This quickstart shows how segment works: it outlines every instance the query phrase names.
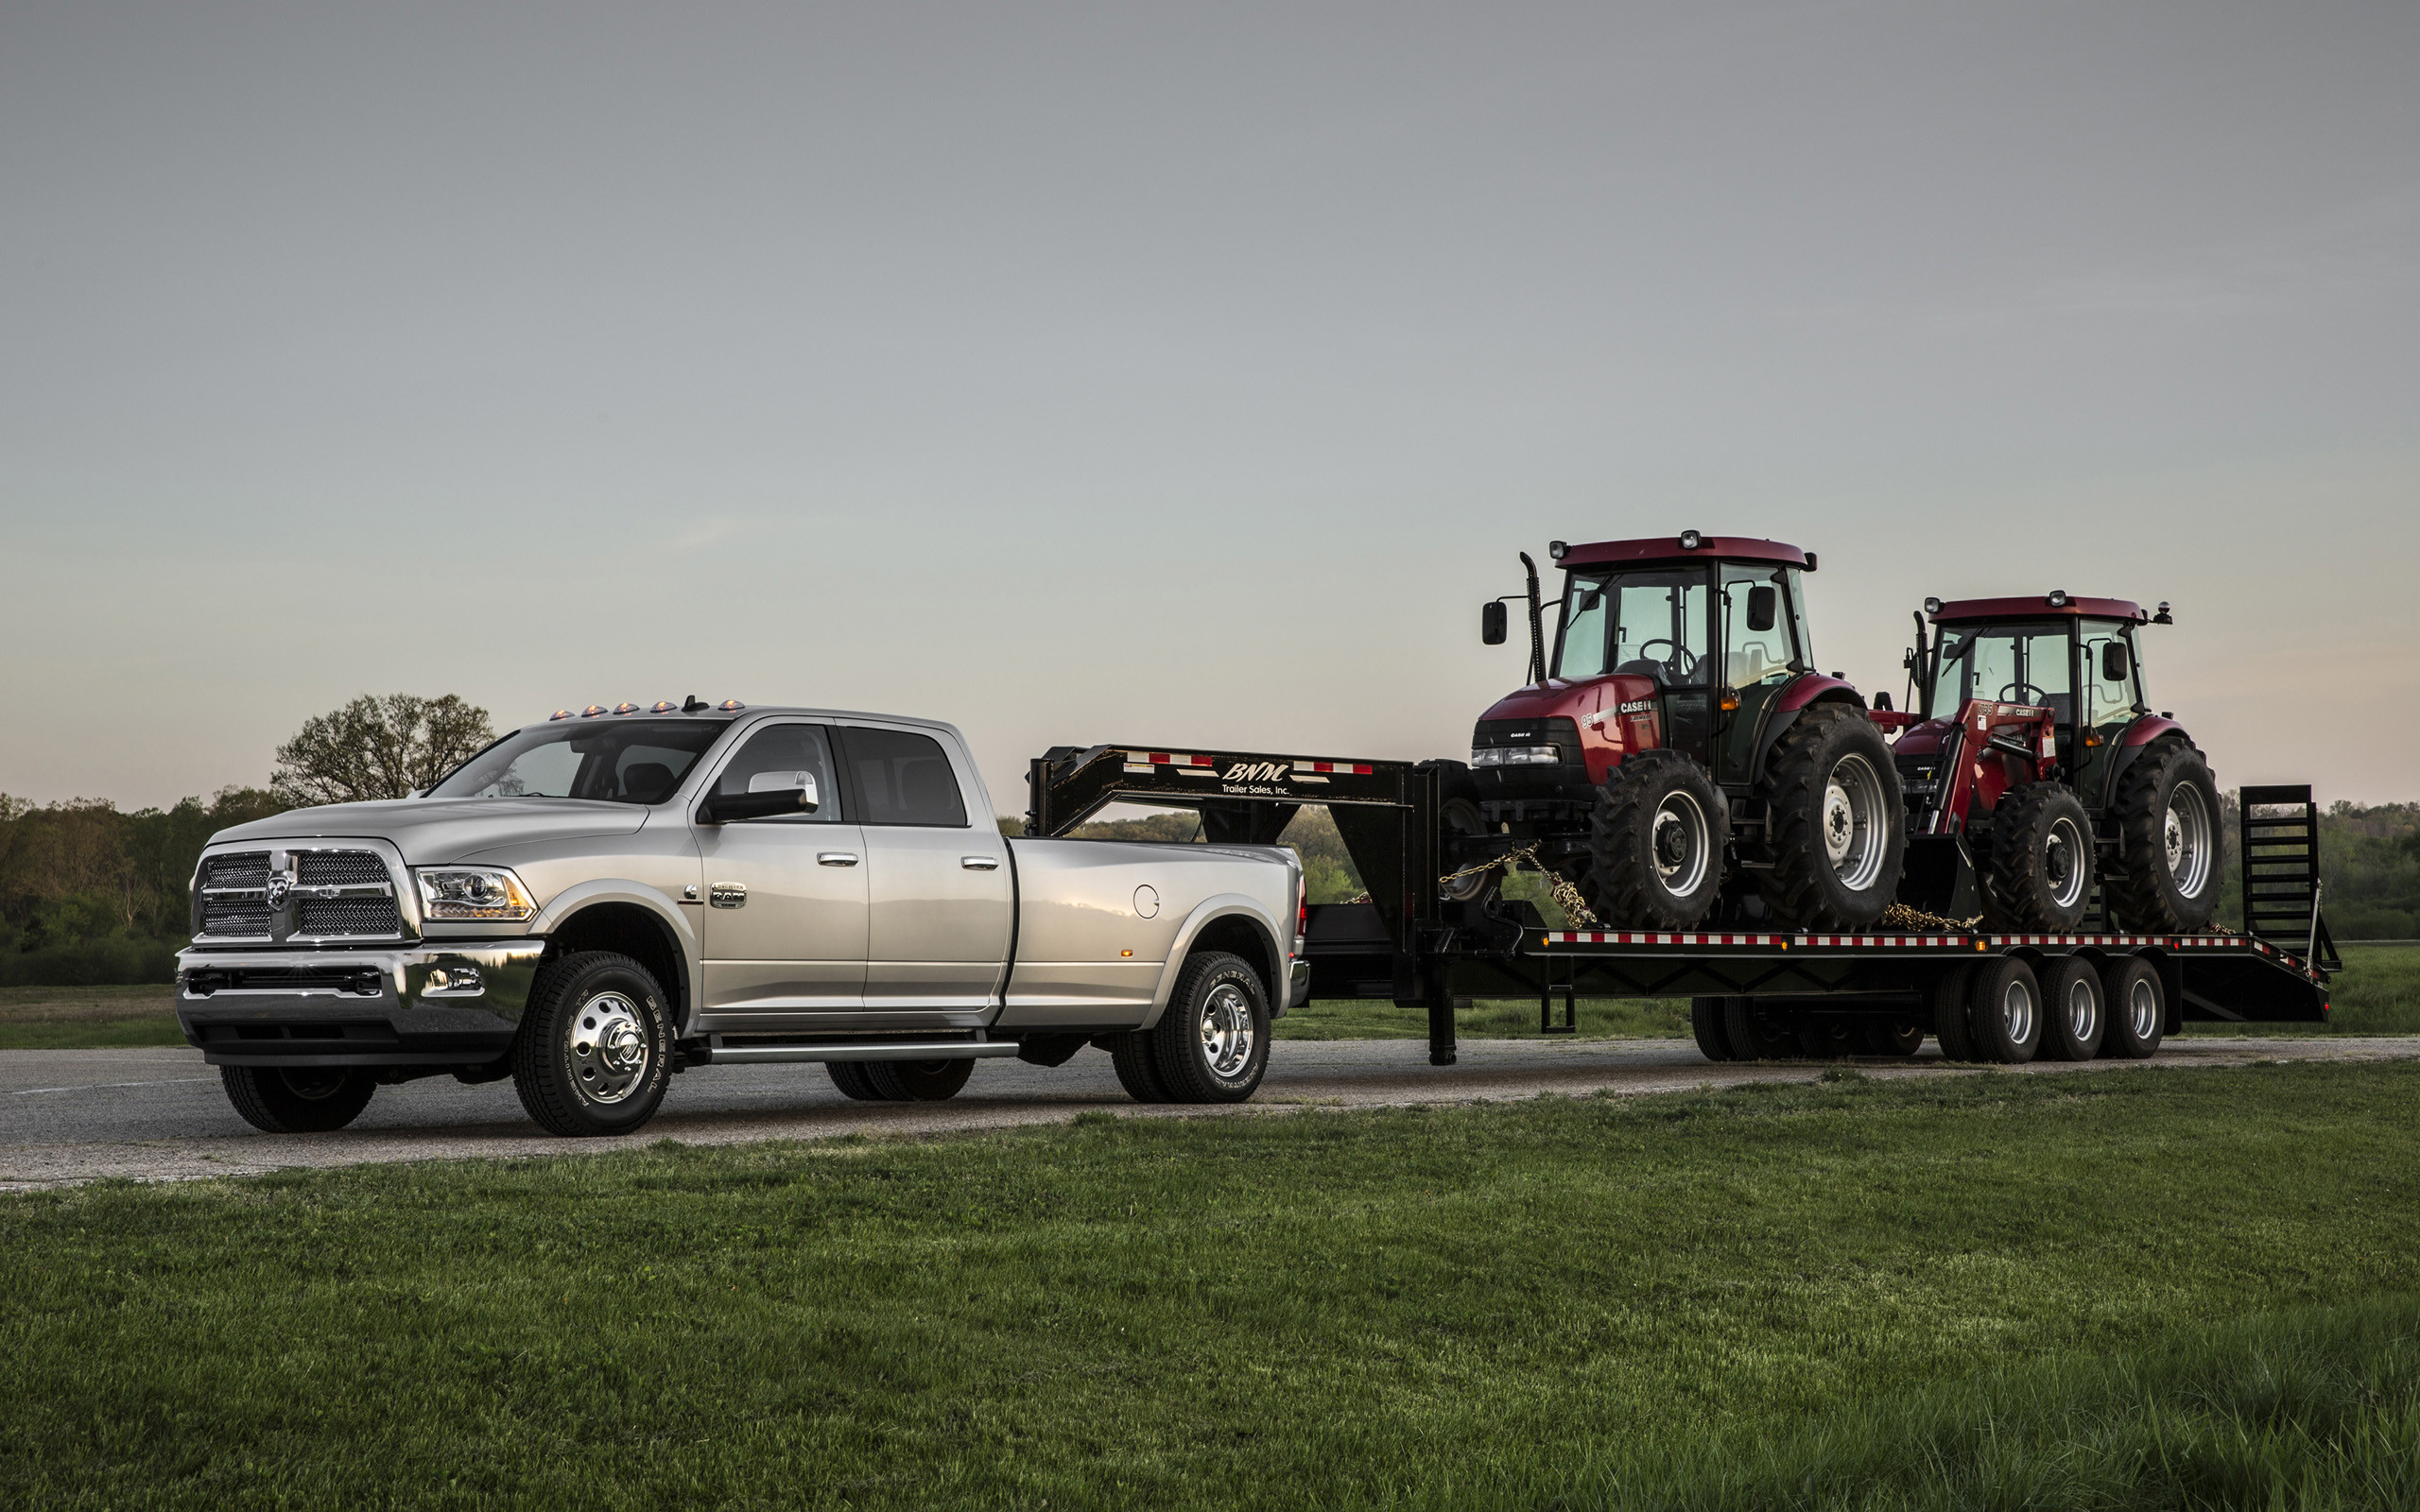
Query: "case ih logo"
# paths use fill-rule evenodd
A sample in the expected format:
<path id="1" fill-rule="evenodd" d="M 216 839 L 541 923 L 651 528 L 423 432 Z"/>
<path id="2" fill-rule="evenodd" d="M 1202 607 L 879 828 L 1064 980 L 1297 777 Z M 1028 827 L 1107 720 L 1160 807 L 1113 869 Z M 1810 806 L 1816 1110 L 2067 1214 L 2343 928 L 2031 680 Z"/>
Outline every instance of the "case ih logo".
<path id="1" fill-rule="evenodd" d="M 1619 714 L 1626 716 L 1652 712 L 1656 702 L 1651 698 L 1623 701 L 1618 708 Z"/>
<path id="2" fill-rule="evenodd" d="M 1270 783 L 1283 782 L 1288 778 L 1292 763 L 1237 763 L 1220 774 L 1221 782 L 1229 783 Z"/>

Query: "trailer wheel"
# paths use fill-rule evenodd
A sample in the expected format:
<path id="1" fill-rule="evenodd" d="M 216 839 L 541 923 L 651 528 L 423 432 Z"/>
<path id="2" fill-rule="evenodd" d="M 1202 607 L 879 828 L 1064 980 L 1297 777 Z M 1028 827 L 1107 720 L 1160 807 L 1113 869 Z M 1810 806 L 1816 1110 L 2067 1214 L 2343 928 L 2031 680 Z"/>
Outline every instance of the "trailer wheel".
<path id="1" fill-rule="evenodd" d="M 1911 1058 L 1919 1053 L 1926 1037 L 1925 1025 L 1912 1019 L 1884 1019 L 1869 1020 L 1863 1031 L 1873 1055 L 1892 1058 Z"/>
<path id="2" fill-rule="evenodd" d="M 2195 933 L 2207 928 L 2217 910 L 2220 888 L 2220 806 L 2215 782 L 2202 754 L 2183 740 L 2160 740 L 2140 754 L 2120 779 L 2113 805 L 2120 833 L 2118 869 L 2106 880 L 2113 913 L 2125 929 L 2155 933 Z"/>
<path id="3" fill-rule="evenodd" d="M 1932 996 L 1934 1036 L 1945 1058 L 1958 1063 L 1979 1059 L 1970 1024 L 1969 1010 L 1973 968 L 1963 962 L 1945 973 L 1934 985 Z"/>
<path id="4" fill-rule="evenodd" d="M 2003 797 L 1993 817 L 1990 853 L 1981 879 L 1985 913 L 1992 924 L 2005 929 L 2062 932 L 2073 930 L 2083 921 L 2092 894 L 2094 848 L 2091 823 L 2080 800 L 2064 783 L 2042 781 Z"/>
<path id="5" fill-rule="evenodd" d="M 885 1094 L 877 1091 L 868 1074 L 865 1063 L 855 1061 L 826 1061 L 823 1066 L 834 1086 L 847 1098 L 856 1101 L 886 1101 Z"/>
<path id="6" fill-rule="evenodd" d="M 2165 989 L 2155 964 L 2142 956 L 2135 956 L 2110 962 L 2103 968 L 2102 980 L 2107 1027 L 2099 1053 L 2108 1058 L 2143 1059 L 2154 1055 L 2163 1040 L 2166 1015 Z"/>
<path id="7" fill-rule="evenodd" d="M 1162 1085 L 1173 1102 L 1194 1104 L 1242 1102 L 1252 1095 L 1264 1076 L 1269 1052 L 1269 1012 L 1259 977 L 1242 958 L 1225 952 L 1203 952 L 1188 959 L 1165 1014 L 1150 1035 Z"/>
<path id="8" fill-rule="evenodd" d="M 327 1132 L 344 1128 L 366 1108 L 378 1085 L 368 1072 L 339 1068 L 294 1068 L 221 1066 L 222 1087 L 237 1113 L 251 1126 L 268 1133 Z"/>
<path id="9" fill-rule="evenodd" d="M 2042 1040 L 2043 1019 L 2041 987 L 2029 964 L 2019 957 L 2006 956 L 1988 963 L 1976 973 L 1971 987 L 1968 1018 L 1977 1059 L 2002 1064 L 2021 1064 L 2033 1059 Z"/>
<path id="10" fill-rule="evenodd" d="M 670 1057 L 663 990 L 642 965 L 629 956 L 608 952 L 580 952 L 549 964 L 539 972 L 513 1050 L 513 1081 L 526 1112 L 551 1134 L 575 1137 L 630 1133 L 644 1125 L 658 1108 L 668 1084 Z"/>
<path id="11" fill-rule="evenodd" d="M 2107 1024 L 2104 989 L 2095 962 L 2073 954 L 2052 966 L 2042 976 L 2045 1015 L 2040 1055 L 2043 1058 L 2066 1061 L 2089 1061 L 2099 1055 Z"/>
<path id="12" fill-rule="evenodd" d="M 1813 930 L 1859 929 L 1876 923 L 1895 899 L 1905 862 L 1906 808 L 1895 766 L 1879 730 L 1859 709 L 1842 703 L 1823 703 L 1805 709 L 1769 751 L 1758 791 L 1770 809 L 1772 867 L 1756 874 L 1758 887 L 1768 906 L 1782 919 Z"/>
<path id="13" fill-rule="evenodd" d="M 1798 1058 L 1803 1051 L 1794 1028 L 1772 1022 L 1768 1012 L 1759 1008 L 1754 997 L 1733 997 L 1722 1000 L 1725 1005 L 1724 1021 L 1725 1039 L 1734 1050 L 1735 1060 L 1785 1060 Z"/>
<path id="14" fill-rule="evenodd" d="M 1728 1040 L 1725 1023 L 1727 1000 L 1720 997 L 1696 997 L 1691 1000 L 1691 1028 L 1698 1046 L 1707 1059 L 1714 1062 L 1726 1062 L 1738 1058 Z"/>
<path id="15" fill-rule="evenodd" d="M 1707 915 L 1719 895 L 1728 837 L 1728 806 L 1720 791 L 1699 763 L 1678 751 L 1656 749 L 1634 752 L 1610 773 L 1597 794 L 1591 832 L 1591 865 L 1587 880 L 1590 906 L 1605 923 L 1668 930 L 1691 928 Z"/>
<path id="16" fill-rule="evenodd" d="M 884 1100 L 898 1102 L 943 1101 L 952 1097 L 967 1084 L 975 1062 L 965 1058 L 938 1058 L 929 1060 L 864 1062 L 867 1081 Z"/>

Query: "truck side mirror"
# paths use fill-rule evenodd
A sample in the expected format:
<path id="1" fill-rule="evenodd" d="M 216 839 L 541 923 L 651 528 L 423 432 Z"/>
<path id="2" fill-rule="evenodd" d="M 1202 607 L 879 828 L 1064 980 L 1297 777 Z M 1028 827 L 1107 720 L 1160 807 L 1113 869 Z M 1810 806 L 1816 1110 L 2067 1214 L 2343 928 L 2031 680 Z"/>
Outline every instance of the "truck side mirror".
<path id="1" fill-rule="evenodd" d="M 1748 593 L 1747 628 L 1754 632 L 1770 631 L 1775 627 L 1777 609 L 1777 590 L 1770 585 L 1752 587 Z"/>
<path id="2" fill-rule="evenodd" d="M 2102 680 L 2120 683 L 2128 679 L 2131 670 L 2128 648 L 2122 641 L 2104 642 L 2101 648 L 2100 668 Z"/>
<path id="3" fill-rule="evenodd" d="M 815 812 L 820 806 L 817 782 L 812 773 L 799 771 L 759 773 L 752 776 L 747 793 L 719 793 L 710 796 L 699 810 L 701 821 L 712 824 Z"/>
<path id="4" fill-rule="evenodd" d="M 1481 632 L 1483 644 L 1491 646 L 1504 644 L 1508 637 L 1508 616 L 1506 607 L 1500 599 L 1482 604 Z"/>

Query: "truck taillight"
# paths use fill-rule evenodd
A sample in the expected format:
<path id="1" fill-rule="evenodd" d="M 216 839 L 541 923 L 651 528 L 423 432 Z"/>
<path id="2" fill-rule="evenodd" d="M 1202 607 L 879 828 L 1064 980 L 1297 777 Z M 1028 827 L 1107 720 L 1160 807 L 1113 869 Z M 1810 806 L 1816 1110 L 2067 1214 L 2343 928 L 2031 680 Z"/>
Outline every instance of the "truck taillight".
<path id="1" fill-rule="evenodd" d="M 1296 949 L 1298 954 L 1307 934 L 1307 911 L 1306 878 L 1305 874 L 1297 872 L 1297 896 L 1298 900 Z"/>

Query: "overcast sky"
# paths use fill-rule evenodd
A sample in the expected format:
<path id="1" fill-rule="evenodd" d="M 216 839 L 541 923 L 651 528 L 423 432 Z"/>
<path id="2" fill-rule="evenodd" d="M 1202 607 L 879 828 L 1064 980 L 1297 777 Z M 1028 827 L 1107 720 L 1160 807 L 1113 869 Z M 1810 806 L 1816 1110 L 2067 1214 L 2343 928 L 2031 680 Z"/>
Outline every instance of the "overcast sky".
<path id="1" fill-rule="evenodd" d="M 0 791 L 148 804 L 268 777 L 272 748 L 305 718 L 364 692 L 462 693 L 510 727 L 566 705 L 699 695 L 918 713 L 965 727 L 1004 809 L 1022 809 L 1022 764 L 1048 745 L 1115 740 L 1397 758 L 1463 753 L 1477 713 L 1522 677 L 1522 650 L 1478 644 L 1478 603 L 1518 587 L 1517 550 L 1683 529 L 1774 536 L 1813 549 L 1816 655 L 1869 689 L 1898 689 L 1910 612 L 1924 596 L 2067 591 L 2175 603 L 2177 626 L 2147 632 L 2152 692 L 2210 751 L 2221 783 L 2312 780 L 2323 799 L 2420 799 L 2420 5 L 1151 6 L 124 5 L 6 0 L 0 25 Z"/>

